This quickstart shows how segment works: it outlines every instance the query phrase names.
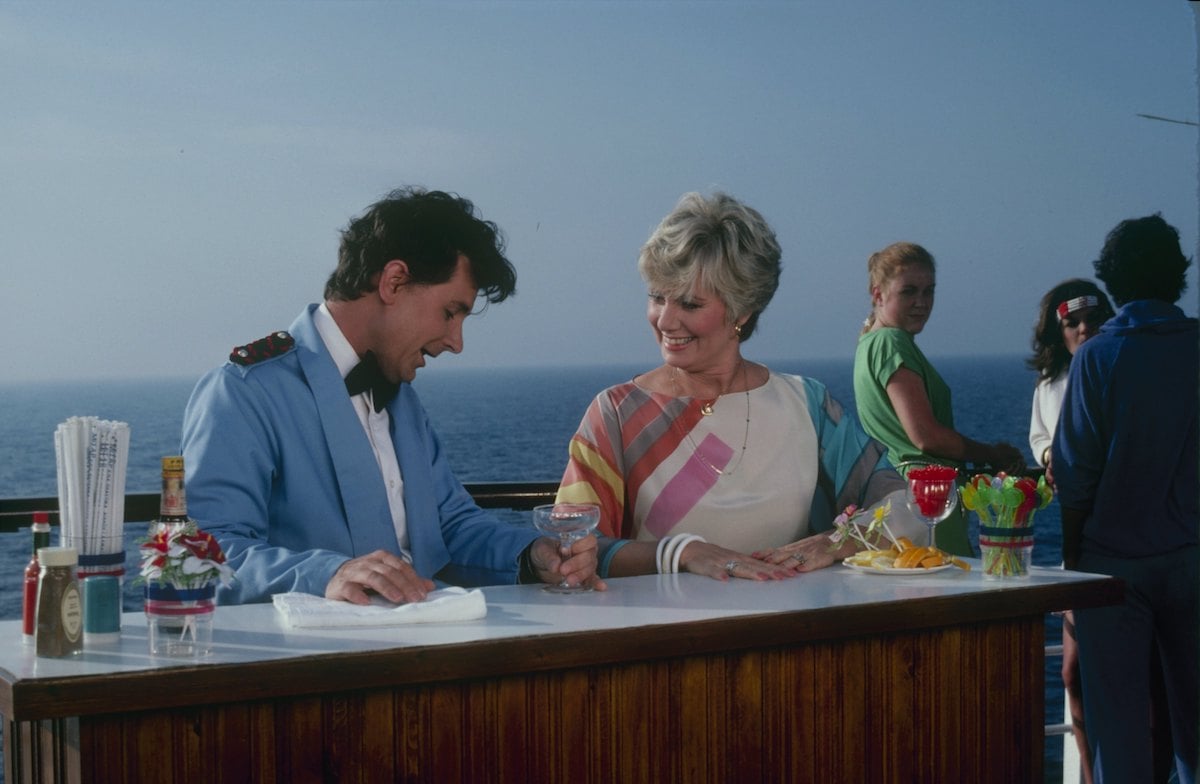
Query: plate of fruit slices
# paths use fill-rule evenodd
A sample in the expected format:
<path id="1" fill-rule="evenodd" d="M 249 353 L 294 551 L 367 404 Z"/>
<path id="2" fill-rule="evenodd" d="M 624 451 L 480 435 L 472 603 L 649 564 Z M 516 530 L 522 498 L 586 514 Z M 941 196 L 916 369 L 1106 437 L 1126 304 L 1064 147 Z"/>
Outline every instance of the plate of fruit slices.
<path id="1" fill-rule="evenodd" d="M 954 563 L 947 563 L 940 565 L 928 567 L 900 568 L 887 566 L 863 565 L 843 561 L 842 565 L 850 569 L 861 573 L 879 575 L 908 576 L 923 574 L 929 574 L 942 571 L 954 567 Z"/>

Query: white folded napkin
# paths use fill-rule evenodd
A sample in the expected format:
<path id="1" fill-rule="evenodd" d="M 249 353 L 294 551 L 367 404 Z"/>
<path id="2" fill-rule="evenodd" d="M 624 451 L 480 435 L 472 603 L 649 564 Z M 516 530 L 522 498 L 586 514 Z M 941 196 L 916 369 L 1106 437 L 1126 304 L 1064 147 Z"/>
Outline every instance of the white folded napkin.
<path id="1" fill-rule="evenodd" d="M 487 608 L 483 592 L 478 589 L 468 591 L 457 586 L 432 591 L 423 602 L 396 605 L 379 596 L 372 596 L 370 605 L 359 605 L 309 594 L 293 592 L 272 595 L 273 603 L 290 627 L 317 628 L 354 627 L 380 627 L 420 623 L 441 623 L 477 620 L 486 616 Z"/>

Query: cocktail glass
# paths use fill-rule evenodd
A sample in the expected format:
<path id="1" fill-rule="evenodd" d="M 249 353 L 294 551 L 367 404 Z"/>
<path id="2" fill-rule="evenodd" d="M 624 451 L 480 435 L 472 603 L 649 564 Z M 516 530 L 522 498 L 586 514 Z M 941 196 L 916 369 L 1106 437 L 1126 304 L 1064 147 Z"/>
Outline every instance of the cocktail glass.
<path id="1" fill-rule="evenodd" d="M 560 552 L 564 558 L 569 557 L 572 544 L 588 535 L 597 527 L 600 517 L 600 509 L 597 504 L 587 503 L 558 503 L 538 506 L 533 509 L 533 520 L 535 528 L 547 535 L 558 539 Z M 546 584 L 543 590 L 553 593 L 581 593 L 591 591 L 591 587 L 587 585 L 570 586 L 564 579 L 560 584 Z"/>
<path id="2" fill-rule="evenodd" d="M 934 527 L 953 512 L 958 500 L 956 484 L 957 469 L 948 466 L 936 465 L 922 465 L 910 468 L 906 475 L 906 503 L 911 512 L 924 522 L 928 529 L 927 546 L 934 547 Z"/>

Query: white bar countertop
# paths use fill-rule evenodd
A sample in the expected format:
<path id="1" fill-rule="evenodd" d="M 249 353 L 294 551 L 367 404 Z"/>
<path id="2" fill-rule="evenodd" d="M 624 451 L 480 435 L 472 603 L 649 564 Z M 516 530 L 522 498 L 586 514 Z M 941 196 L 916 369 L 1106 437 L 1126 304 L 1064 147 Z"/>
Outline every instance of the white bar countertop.
<path id="1" fill-rule="evenodd" d="M 86 649 L 79 655 L 63 659 L 36 657 L 34 646 L 23 642 L 19 620 L 0 622 L 0 684 L 10 697 L 20 682 L 146 672 L 167 668 L 233 665 L 377 651 L 433 650 L 440 646 L 495 642 L 542 636 L 624 630 L 788 613 L 794 618 L 847 616 L 857 609 L 871 608 L 872 617 L 915 614 L 903 623 L 914 628 L 937 626 L 939 614 L 954 601 L 967 600 L 973 609 L 982 601 L 1005 607 L 996 611 L 995 618 L 1067 609 L 1069 595 L 1080 607 L 1085 583 L 1092 582 L 1091 594 L 1104 577 L 1035 566 L 1028 577 L 1016 579 L 983 579 L 978 560 L 972 560 L 970 573 L 954 568 L 927 574 L 886 575 L 860 573 L 839 565 L 780 582 L 720 581 L 688 574 L 609 579 L 607 591 L 568 595 L 549 593 L 534 585 L 483 588 L 488 608 L 485 619 L 460 623 L 412 624 L 382 628 L 292 629 L 271 604 L 218 607 L 215 613 L 213 654 L 201 660 L 154 658 L 149 655 L 145 617 L 140 613 L 124 613 L 120 642 Z"/>

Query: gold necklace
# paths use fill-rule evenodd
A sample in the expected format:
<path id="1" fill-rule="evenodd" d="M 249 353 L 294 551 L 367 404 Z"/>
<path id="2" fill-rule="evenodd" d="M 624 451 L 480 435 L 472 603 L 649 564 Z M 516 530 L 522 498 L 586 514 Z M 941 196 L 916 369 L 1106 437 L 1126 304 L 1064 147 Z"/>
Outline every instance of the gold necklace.
<path id="1" fill-rule="evenodd" d="M 702 415 L 709 416 L 713 414 L 715 406 L 720 397 L 727 393 L 719 392 L 717 396 L 711 400 L 701 403 L 700 408 Z M 671 371 L 671 382 L 676 397 L 684 397 L 678 382 L 678 377 L 681 372 L 678 367 L 672 366 Z M 744 383 L 746 378 L 745 363 L 743 358 L 739 365 L 743 378 Z"/>
<path id="2" fill-rule="evenodd" d="M 747 448 L 750 422 L 750 391 L 748 386 L 744 358 L 740 367 L 745 387 L 746 414 L 743 441 L 738 458 L 730 468 L 722 469 L 708 461 L 700 450 L 688 430 L 684 430 L 677 418 L 672 422 L 677 425 L 691 445 L 694 456 L 698 458 L 700 462 L 719 476 L 732 476 L 740 466 Z M 714 401 L 701 405 L 701 413 L 706 416 L 712 415 Z M 678 394 L 678 386 L 675 382 L 675 375 L 671 374 L 673 384 Z M 677 398 L 683 396 L 677 394 Z"/>

